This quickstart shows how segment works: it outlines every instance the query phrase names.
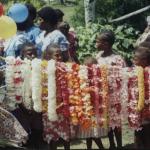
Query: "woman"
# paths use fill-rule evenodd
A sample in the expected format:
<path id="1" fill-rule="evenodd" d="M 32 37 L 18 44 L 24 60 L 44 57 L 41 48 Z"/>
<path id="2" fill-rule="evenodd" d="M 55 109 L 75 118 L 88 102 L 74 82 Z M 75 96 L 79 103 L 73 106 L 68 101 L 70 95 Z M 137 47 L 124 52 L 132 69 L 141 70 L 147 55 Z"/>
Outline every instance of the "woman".
<path id="1" fill-rule="evenodd" d="M 43 29 L 43 32 L 37 37 L 36 42 L 36 43 L 38 47 L 41 51 L 41 53 L 46 50 L 47 46 L 51 44 L 55 44 L 59 45 L 61 52 L 61 53 L 63 57 L 63 61 L 67 61 L 69 56 L 68 55 L 68 47 L 69 43 L 64 35 L 58 30 L 57 31 L 57 26 L 58 20 L 56 11 L 53 8 L 49 7 L 44 7 L 38 12 L 39 20 L 39 26 L 42 31 Z"/>

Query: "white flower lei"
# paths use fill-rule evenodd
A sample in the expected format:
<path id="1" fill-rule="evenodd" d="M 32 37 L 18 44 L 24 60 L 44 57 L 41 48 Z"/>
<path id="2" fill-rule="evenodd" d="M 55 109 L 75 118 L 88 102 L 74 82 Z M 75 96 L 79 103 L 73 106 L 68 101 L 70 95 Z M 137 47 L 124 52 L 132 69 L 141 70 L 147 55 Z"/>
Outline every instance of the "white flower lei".
<path id="1" fill-rule="evenodd" d="M 15 63 L 15 58 L 11 56 L 8 57 L 7 56 L 5 60 L 6 64 L 5 76 L 6 88 L 6 98 L 7 96 L 10 100 L 9 104 L 10 110 L 14 110 L 16 108 L 16 104 L 15 91 L 15 87 L 13 77 L 14 77 Z"/>
<path id="2" fill-rule="evenodd" d="M 30 78 L 32 77 L 31 72 L 31 61 L 25 58 L 24 61 L 24 63 L 22 67 L 22 72 L 24 80 L 22 87 L 23 87 L 23 102 L 24 106 L 28 109 L 32 109 L 32 97 L 31 82 L 32 79 Z"/>
<path id="3" fill-rule="evenodd" d="M 58 118 L 56 110 L 56 104 L 57 106 L 56 101 L 56 81 L 55 77 L 56 78 L 55 74 L 56 70 L 56 64 L 55 60 L 51 60 L 49 61 L 48 62 L 48 117 L 50 121 L 56 121 Z"/>
<path id="4" fill-rule="evenodd" d="M 33 109 L 37 112 L 41 112 L 42 110 L 41 94 L 42 90 L 41 83 L 41 60 L 36 58 L 33 60 L 32 61 L 32 95 L 33 105 Z"/>

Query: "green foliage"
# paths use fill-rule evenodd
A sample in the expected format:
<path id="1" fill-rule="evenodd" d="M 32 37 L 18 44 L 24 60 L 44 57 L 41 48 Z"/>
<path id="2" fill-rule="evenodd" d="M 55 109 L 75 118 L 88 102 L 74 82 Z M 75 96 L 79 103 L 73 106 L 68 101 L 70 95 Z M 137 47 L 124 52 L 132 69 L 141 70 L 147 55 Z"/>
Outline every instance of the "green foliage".
<path id="1" fill-rule="evenodd" d="M 95 22 L 103 25 L 108 23 L 109 20 L 117 18 L 142 8 L 149 5 L 150 4 L 150 0 L 97 0 L 96 3 L 96 18 Z M 115 24 L 116 26 L 121 25 L 125 23 L 130 25 L 136 29 L 142 31 L 143 31 L 146 25 L 146 23 L 145 19 L 148 14 L 150 14 L 150 11 L 146 11 L 146 12 L 129 18 L 122 21 L 118 22 Z M 76 12 L 72 18 L 72 21 L 74 25 L 84 25 L 84 6 L 83 1 L 85 0 L 82 0 L 82 2 L 80 2 L 78 8 L 75 10 Z"/>
<path id="2" fill-rule="evenodd" d="M 104 30 L 111 30 L 115 32 L 116 38 L 115 44 L 113 46 L 114 51 L 119 54 L 123 56 L 124 58 L 128 60 L 131 58 L 134 48 L 134 44 L 139 33 L 138 31 L 137 31 L 133 28 L 126 25 L 120 26 L 119 26 L 116 28 L 110 25 L 103 25 L 105 26 L 98 24 L 92 24 L 88 27 L 86 28 L 81 26 L 76 29 L 79 40 L 79 48 L 78 52 L 79 60 L 82 62 L 85 57 L 88 56 L 95 56 L 98 51 L 95 46 L 97 34 Z"/>

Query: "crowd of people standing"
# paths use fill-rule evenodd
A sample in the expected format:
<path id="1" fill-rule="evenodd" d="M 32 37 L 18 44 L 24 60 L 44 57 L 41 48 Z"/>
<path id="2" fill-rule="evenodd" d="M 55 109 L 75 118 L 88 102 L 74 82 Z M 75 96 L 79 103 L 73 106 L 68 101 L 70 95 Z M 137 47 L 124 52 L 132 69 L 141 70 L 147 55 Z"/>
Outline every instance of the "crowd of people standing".
<path id="1" fill-rule="evenodd" d="M 68 62 L 74 62 L 80 64 L 80 62 L 77 57 L 78 41 L 76 33 L 74 31 L 70 31 L 70 24 L 64 21 L 63 20 L 64 13 L 60 10 L 47 6 L 42 8 L 37 12 L 36 8 L 31 4 L 24 4 L 28 11 L 28 15 L 26 19 L 21 22 L 16 21 L 17 29 L 17 33 L 11 38 L 5 41 L 1 39 L 1 44 L 0 48 L 2 57 L 12 56 L 16 57 L 20 57 L 23 59 L 27 58 L 31 60 L 34 58 L 38 58 L 44 60 L 49 60 L 53 59 L 57 61 Z M 47 115 L 43 113 L 38 113 L 32 110 L 28 110 L 21 104 L 17 106 L 14 110 L 10 110 L 4 104 L 0 104 L 0 120 L 2 125 L 0 128 L 0 138 L 1 134 L 11 139 L 13 138 L 19 141 L 27 146 L 36 146 L 36 148 L 39 148 L 43 141 L 47 142 L 51 150 L 57 149 L 57 145 L 58 141 L 62 143 L 65 149 L 70 149 L 70 130 L 72 133 L 77 131 L 74 129 L 70 129 L 70 125 L 69 127 L 67 118 L 63 118 L 62 116 L 59 116 L 59 121 L 54 122 L 48 121 Z M 115 35 L 111 30 L 106 30 L 97 34 L 96 41 L 96 47 L 99 51 L 95 58 L 90 56 L 90 57 L 85 58 L 84 64 L 87 65 L 95 64 L 116 66 L 123 67 L 127 67 L 125 60 L 119 55 L 114 52 L 112 47 L 115 41 Z M 87 147 L 88 150 L 92 149 L 92 141 L 95 141 L 99 149 L 104 149 L 103 143 L 100 138 L 108 136 L 109 141 L 110 145 L 110 149 L 118 148 L 121 149 L 122 145 L 122 129 L 118 128 L 106 130 L 99 128 L 95 131 L 97 132 L 96 138 L 92 129 L 86 133 L 79 130 L 78 132 L 80 133 L 79 137 L 86 139 Z M 149 36 L 136 47 L 135 54 L 133 61 L 133 65 L 145 67 L 150 66 L 150 40 Z M 148 141 L 150 136 L 150 125 L 149 120 L 145 120 L 147 121 L 143 121 L 143 130 L 135 132 L 135 141 L 137 147 L 146 148 L 150 147 L 150 145 Z M 5 126 L 4 120 L 6 120 L 8 126 Z M 34 22 L 36 18 L 38 27 Z M 16 11 L 18 10 L 10 9 L 12 11 Z M 4 98 L 5 100 L 7 102 L 7 98 Z M 0 80 L 3 80 L 2 76 Z M 15 12 L 11 12 L 12 14 Z"/>

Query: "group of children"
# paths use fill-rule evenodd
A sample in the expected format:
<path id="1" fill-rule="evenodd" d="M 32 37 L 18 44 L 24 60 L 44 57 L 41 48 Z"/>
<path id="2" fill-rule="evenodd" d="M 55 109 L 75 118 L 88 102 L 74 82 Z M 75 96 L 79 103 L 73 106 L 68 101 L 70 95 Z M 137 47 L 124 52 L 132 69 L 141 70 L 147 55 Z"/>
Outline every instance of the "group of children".
<path id="1" fill-rule="evenodd" d="M 69 31 L 70 27 L 68 23 L 63 22 L 62 18 L 64 14 L 59 10 L 55 10 L 50 7 L 44 7 L 38 11 L 38 21 L 39 27 L 35 26 L 33 21 L 36 17 L 36 10 L 32 4 L 26 4 L 29 11 L 29 16 L 24 22 L 20 23 L 16 23 L 18 32 L 13 38 L 7 41 L 4 47 L 4 56 L 12 56 L 16 57 L 19 56 L 23 59 L 27 58 L 31 60 L 34 58 L 39 58 L 43 60 L 49 60 L 53 59 L 57 61 L 67 62 L 71 61 L 79 63 L 77 56 L 76 51 L 78 47 L 78 41 L 74 32 Z M 48 143 L 51 150 L 57 149 L 57 144 L 59 140 L 63 144 L 65 149 L 70 149 L 70 139 L 69 134 L 70 126 L 67 126 L 67 119 L 60 117 L 59 121 L 55 122 L 51 122 L 47 120 L 47 116 L 43 113 L 38 113 L 32 110 L 27 110 L 21 103 L 16 109 L 11 112 L 18 120 L 24 129 L 29 135 L 29 139 L 26 146 L 33 145 L 39 147 L 43 141 L 43 128 L 46 134 L 44 132 L 44 140 Z M 85 58 L 84 63 L 85 65 L 98 64 L 102 65 L 103 64 L 107 65 L 125 67 L 126 63 L 120 55 L 115 54 L 112 48 L 115 41 L 115 36 L 113 32 L 107 30 L 98 34 L 96 40 L 96 46 L 99 51 L 95 58 L 93 57 L 89 57 Z M 107 130 L 103 129 L 97 129 L 97 137 L 94 137 L 92 131 L 89 132 L 88 136 L 85 135 L 88 133 L 83 133 L 81 137 L 86 139 L 87 147 L 88 150 L 92 149 L 92 140 L 94 140 L 99 148 L 100 149 L 105 149 L 100 137 L 108 136 L 110 145 L 110 149 L 118 148 L 122 148 L 122 132 L 121 128 L 116 128 Z M 133 60 L 133 64 L 139 66 L 145 67 L 150 66 L 150 42 L 147 38 L 146 42 L 141 43 L 136 49 Z M 149 120 L 143 120 L 142 131 L 135 131 L 135 140 L 137 147 L 144 148 L 150 148 L 149 140 L 150 134 L 150 124 Z M 116 144 L 114 143 L 116 138 Z"/>

